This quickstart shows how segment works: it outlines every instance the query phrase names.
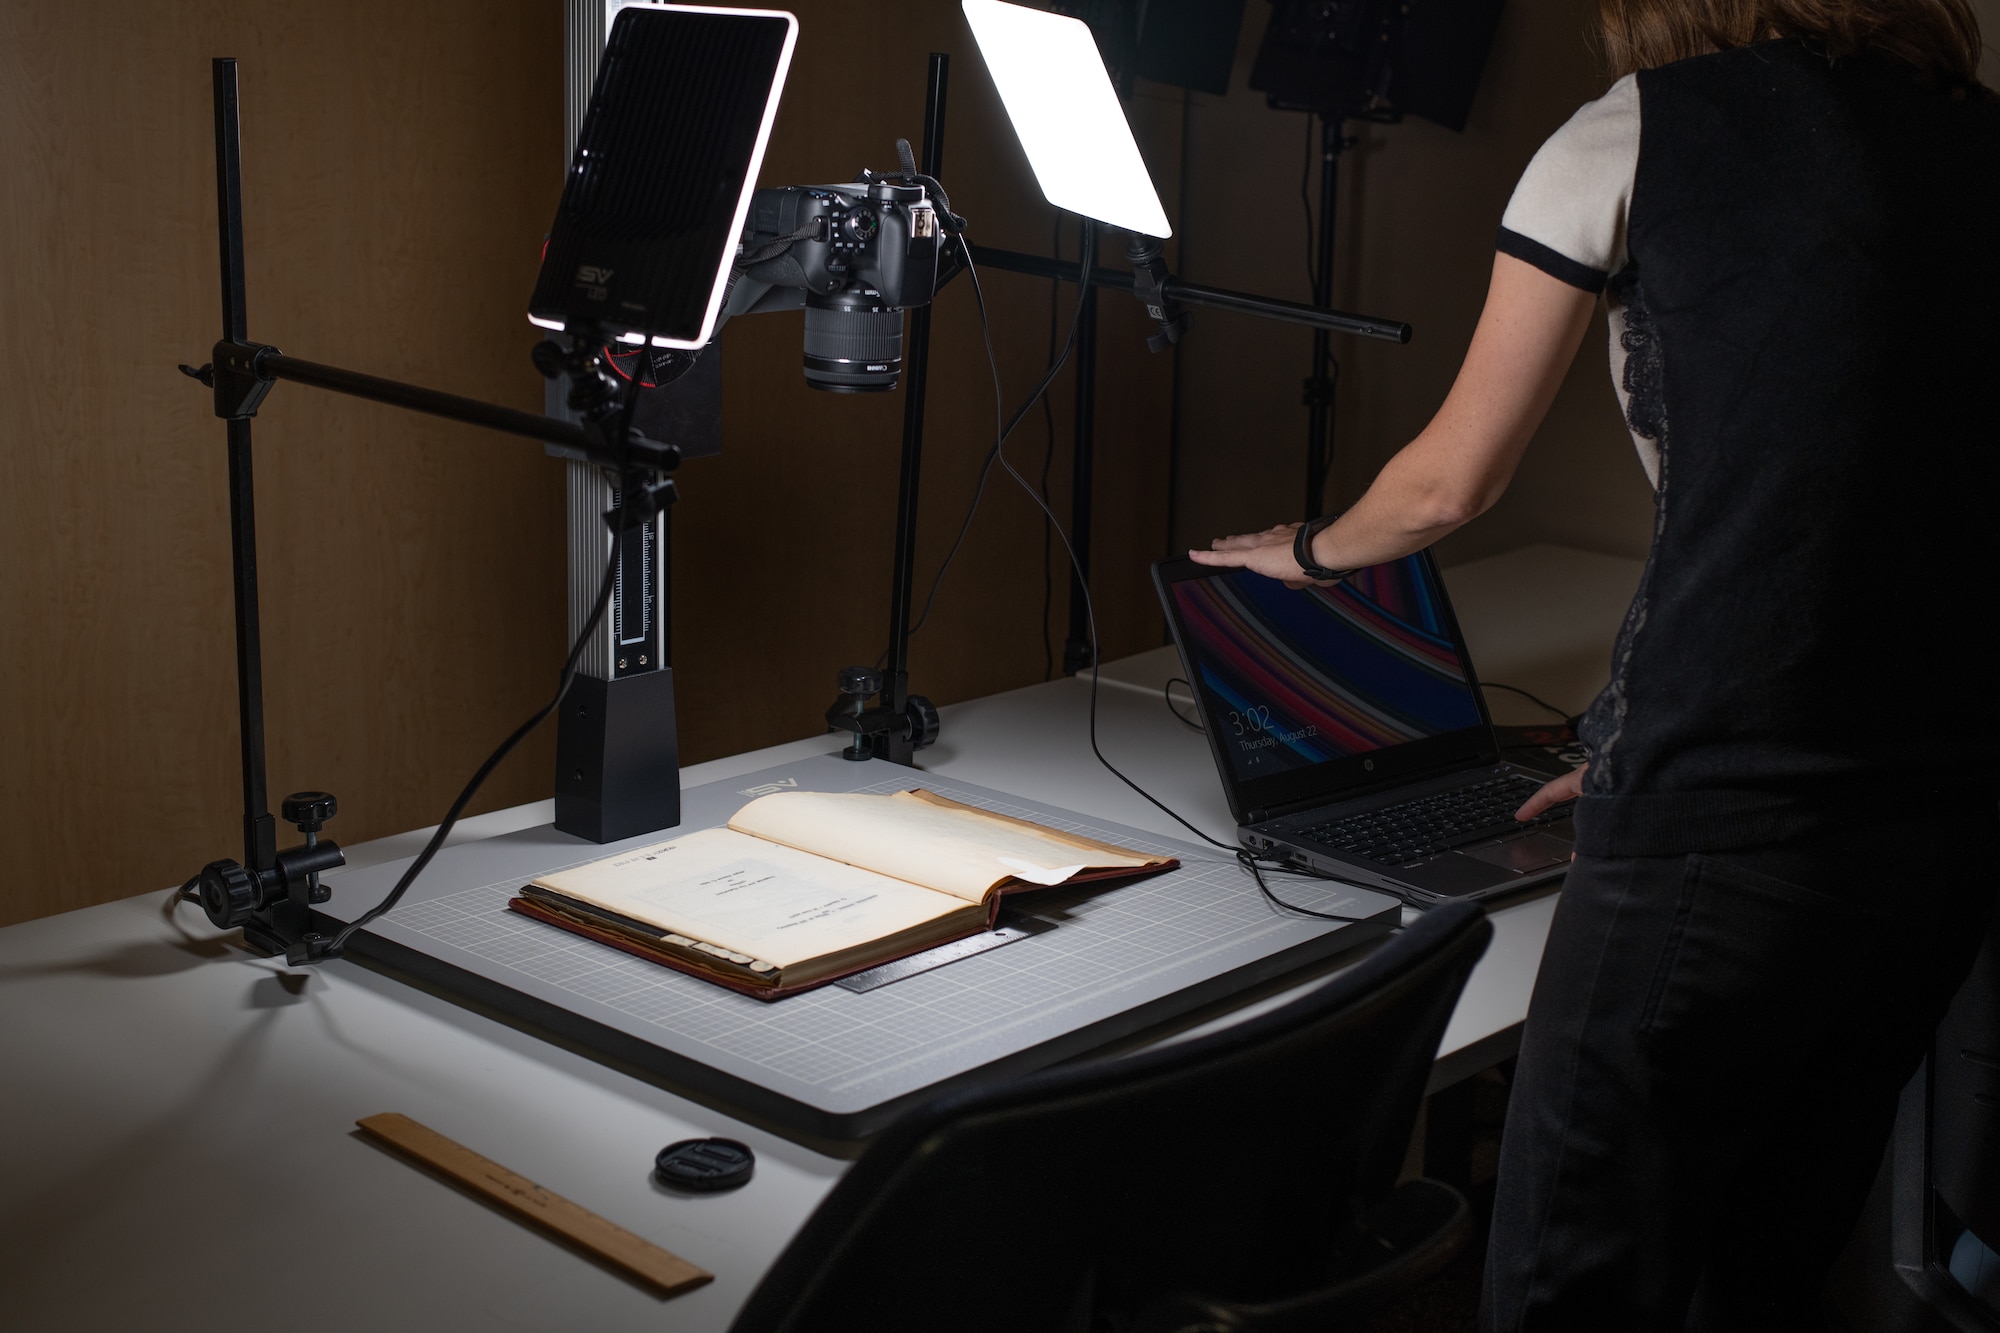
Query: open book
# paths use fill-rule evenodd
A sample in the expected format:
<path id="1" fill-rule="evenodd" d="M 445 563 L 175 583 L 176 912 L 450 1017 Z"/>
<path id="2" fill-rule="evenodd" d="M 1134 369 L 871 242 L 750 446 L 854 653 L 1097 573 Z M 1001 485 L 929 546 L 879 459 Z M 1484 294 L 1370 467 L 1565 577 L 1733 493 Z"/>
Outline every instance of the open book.
<path id="1" fill-rule="evenodd" d="M 740 810 L 724 828 L 703 830 L 534 880 L 508 903 L 513 910 L 760 998 L 773 999 L 988 929 L 996 922 L 1001 896 L 1014 891 L 1170 870 L 1178 861 L 1066 834 L 916 790 L 887 795 L 784 792 L 759 798 Z"/>

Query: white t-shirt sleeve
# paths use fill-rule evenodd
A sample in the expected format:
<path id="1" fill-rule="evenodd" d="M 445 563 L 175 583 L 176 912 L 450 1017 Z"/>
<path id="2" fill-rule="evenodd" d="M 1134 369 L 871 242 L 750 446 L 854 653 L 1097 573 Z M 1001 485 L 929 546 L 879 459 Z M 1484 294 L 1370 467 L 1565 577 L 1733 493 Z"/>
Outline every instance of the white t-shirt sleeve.
<path id="1" fill-rule="evenodd" d="M 1569 284 L 1593 293 L 1602 291 L 1609 277 L 1625 264 L 1627 216 L 1637 164 L 1640 136 L 1640 102 L 1636 76 L 1626 75 L 1602 97 L 1580 108 L 1539 150 L 1526 169 L 1504 213 L 1496 248 Z"/>

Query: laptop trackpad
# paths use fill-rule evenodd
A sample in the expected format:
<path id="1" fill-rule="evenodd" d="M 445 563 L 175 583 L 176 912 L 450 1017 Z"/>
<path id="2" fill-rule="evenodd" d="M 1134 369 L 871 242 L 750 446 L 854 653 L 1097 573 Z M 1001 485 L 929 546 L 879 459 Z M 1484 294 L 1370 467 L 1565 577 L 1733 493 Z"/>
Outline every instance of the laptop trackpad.
<path id="1" fill-rule="evenodd" d="M 1529 873 L 1570 861 L 1575 845 L 1569 840 L 1537 832 L 1495 843 L 1460 849 L 1460 854 L 1521 874 Z"/>

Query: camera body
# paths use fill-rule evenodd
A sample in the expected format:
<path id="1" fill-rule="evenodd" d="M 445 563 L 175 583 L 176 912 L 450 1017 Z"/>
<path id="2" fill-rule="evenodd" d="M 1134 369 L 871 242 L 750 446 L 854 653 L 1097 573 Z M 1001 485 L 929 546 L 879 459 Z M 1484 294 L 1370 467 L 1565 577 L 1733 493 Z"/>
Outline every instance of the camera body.
<path id="1" fill-rule="evenodd" d="M 941 239 L 938 212 L 922 185 L 876 177 L 854 183 L 762 189 L 754 193 L 736 279 L 725 307 L 728 315 L 801 307 L 805 309 L 804 370 L 810 386 L 833 392 L 884 392 L 895 389 L 901 369 L 903 309 L 926 304 L 935 296 Z"/>

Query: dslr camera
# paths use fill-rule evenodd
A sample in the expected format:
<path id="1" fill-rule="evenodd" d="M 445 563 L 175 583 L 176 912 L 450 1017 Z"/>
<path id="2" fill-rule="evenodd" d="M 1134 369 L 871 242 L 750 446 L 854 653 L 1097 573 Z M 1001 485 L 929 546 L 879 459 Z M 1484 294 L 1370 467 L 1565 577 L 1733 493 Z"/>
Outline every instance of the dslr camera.
<path id="1" fill-rule="evenodd" d="M 861 181 L 843 184 L 770 188 L 755 192 L 725 308 L 725 316 L 804 307 L 804 374 L 811 387 L 841 393 L 888 392 L 897 386 L 902 362 L 903 310 L 931 302 L 936 290 L 944 226 L 956 222 L 934 184 L 913 176 L 878 176 L 864 169 Z"/>

